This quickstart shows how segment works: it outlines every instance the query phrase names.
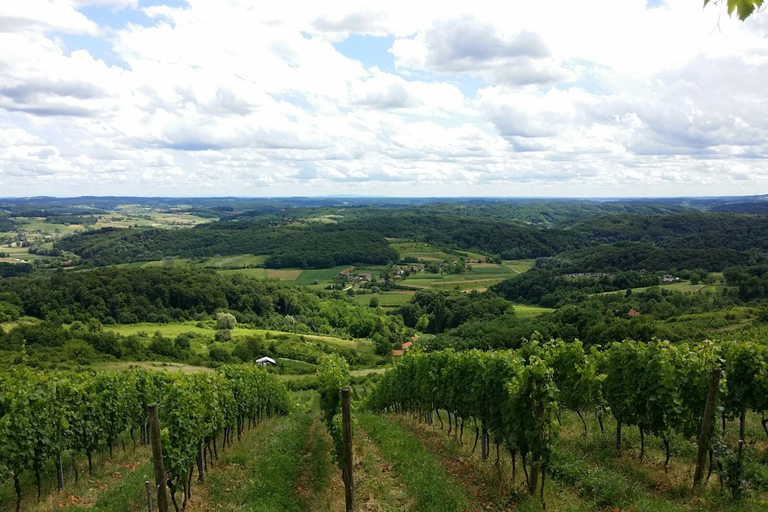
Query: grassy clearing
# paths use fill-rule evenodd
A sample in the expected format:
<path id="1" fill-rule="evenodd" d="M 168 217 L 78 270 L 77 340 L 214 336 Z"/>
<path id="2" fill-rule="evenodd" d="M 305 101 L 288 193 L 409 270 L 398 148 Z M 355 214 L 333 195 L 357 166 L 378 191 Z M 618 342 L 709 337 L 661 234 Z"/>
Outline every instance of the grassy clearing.
<path id="1" fill-rule="evenodd" d="M 454 258 L 454 257 L 426 243 L 400 239 L 394 239 L 389 242 L 390 247 L 398 251 L 401 258 L 411 257 L 426 261 L 437 261 Z"/>
<path id="2" fill-rule="evenodd" d="M 538 316 L 542 314 L 554 312 L 555 309 L 529 305 L 515 304 L 514 307 L 515 314 L 524 317 Z"/>
<path id="3" fill-rule="evenodd" d="M 520 260 L 513 260 L 505 261 L 504 264 L 509 268 L 518 273 L 523 273 L 533 268 L 534 263 L 534 259 L 524 259 Z"/>
<path id="4" fill-rule="evenodd" d="M 451 481 L 435 456 L 426 450 L 422 444 L 410 435 L 406 430 L 383 417 L 370 414 L 359 414 L 357 418 L 361 427 L 379 447 L 384 458 L 391 464 L 392 468 L 402 480 L 407 494 L 413 502 L 413 510 L 428 512 L 460 511 L 470 508 L 470 501 L 466 494 Z M 363 435 L 358 430 L 358 436 Z"/>
<path id="5" fill-rule="evenodd" d="M 94 370 L 113 371 L 125 371 L 135 369 L 142 369 L 150 371 L 163 371 L 189 373 L 210 372 L 215 372 L 211 368 L 199 366 L 194 366 L 181 363 L 145 361 L 136 362 L 124 361 L 113 361 L 115 362 L 95 363 L 91 366 Z"/>
<path id="6" fill-rule="evenodd" d="M 268 257 L 264 255 L 239 254 L 241 255 L 219 256 L 208 258 L 201 265 L 207 267 L 226 268 L 241 268 L 249 266 L 254 266 L 263 264 Z"/>
<path id="7" fill-rule="evenodd" d="M 399 307 L 408 302 L 413 297 L 414 291 L 398 291 L 394 292 L 382 292 L 378 294 L 368 294 L 354 295 L 353 300 L 356 304 L 363 305 L 368 305 L 373 297 L 377 298 L 381 307 Z"/>
<path id="8" fill-rule="evenodd" d="M 716 284 L 710 285 L 701 283 L 696 285 L 689 283 L 691 282 L 686 280 L 674 283 L 656 285 L 652 287 L 647 287 L 633 288 L 631 292 L 642 292 L 655 287 L 685 293 L 717 293 L 722 294 L 724 289 L 733 290 L 737 290 L 739 287 L 727 286 L 720 284 Z M 603 292 L 598 295 L 605 295 L 613 293 L 625 293 L 625 291 L 612 292 Z"/>

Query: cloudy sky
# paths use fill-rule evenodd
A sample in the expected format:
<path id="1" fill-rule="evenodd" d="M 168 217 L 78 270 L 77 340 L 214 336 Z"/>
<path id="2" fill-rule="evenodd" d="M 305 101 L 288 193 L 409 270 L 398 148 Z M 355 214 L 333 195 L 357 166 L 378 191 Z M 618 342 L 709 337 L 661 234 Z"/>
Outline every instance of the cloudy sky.
<path id="1" fill-rule="evenodd" d="M 702 9 L 701 0 L 492 1 L 280 2 L 233 0 L 1 0 L 0 5 L 0 196 L 55 195 L 281 196 L 351 194 L 397 196 L 664 196 L 768 193 L 768 13 L 758 13 L 744 23 L 730 19 L 719 5 Z"/>

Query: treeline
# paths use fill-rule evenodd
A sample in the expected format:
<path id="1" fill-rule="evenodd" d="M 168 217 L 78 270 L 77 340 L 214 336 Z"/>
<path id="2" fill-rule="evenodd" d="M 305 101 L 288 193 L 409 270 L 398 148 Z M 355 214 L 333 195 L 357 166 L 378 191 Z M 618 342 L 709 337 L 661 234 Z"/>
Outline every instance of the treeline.
<path id="1" fill-rule="evenodd" d="M 730 266 L 765 260 L 765 256 L 761 251 L 753 249 L 746 251 L 725 248 L 693 249 L 661 248 L 648 243 L 630 242 L 619 242 L 612 245 L 602 245 L 560 254 L 551 261 L 542 262 L 541 266 L 552 266 L 580 272 L 599 271 L 615 271 L 646 270 L 652 272 L 666 271 L 673 269 L 704 269 L 715 272 L 721 271 Z"/>
<path id="2" fill-rule="evenodd" d="M 738 286 L 739 296 L 741 299 L 746 301 L 754 299 L 759 299 L 768 297 L 768 264 L 761 265 L 731 267 L 723 272 L 726 282 L 730 286 Z"/>
<path id="3" fill-rule="evenodd" d="M 262 221 L 214 223 L 182 230 L 146 229 L 124 229 L 106 228 L 65 238 L 56 243 L 56 248 L 72 252 L 96 265 L 103 266 L 141 260 L 155 260 L 170 256 L 193 257 L 209 257 L 217 255 L 246 254 L 263 254 L 270 255 L 266 263 L 268 267 L 324 268 L 353 263 L 384 264 L 398 259 L 398 253 L 389 247 L 383 236 L 368 231 L 348 230 L 335 226 L 315 225 L 307 227 L 280 226 L 272 227 Z"/>
<path id="4" fill-rule="evenodd" d="M 584 217 L 621 213 L 641 215 L 673 214 L 696 211 L 686 206 L 680 205 L 643 202 L 624 202 L 573 200 L 507 199 L 498 200 L 487 199 L 477 199 L 458 202 L 441 202 L 408 207 L 409 211 L 423 213 L 492 219 L 514 220 L 534 224 L 559 224 Z"/>
<path id="5" fill-rule="evenodd" d="M 394 321 L 375 309 L 355 305 L 339 292 L 315 292 L 269 280 L 258 280 L 238 274 L 224 275 L 207 270 L 189 267 L 164 268 L 106 268 L 83 272 L 58 272 L 47 278 L 19 278 L 0 281 L 0 311 L 8 310 L 60 324 L 68 324 L 78 320 L 86 324 L 92 318 L 105 325 L 146 322 L 161 323 L 190 320 L 206 320 L 219 311 L 231 311 L 240 323 L 248 323 L 258 328 L 304 333 L 339 334 L 362 338 L 378 333 L 389 337 Z"/>
<path id="6" fill-rule="evenodd" d="M 701 341 L 711 336 L 712 331 L 740 322 L 751 322 L 758 314 L 747 311 L 729 309 L 739 301 L 737 297 L 702 294 L 687 294 L 654 287 L 643 291 L 629 294 L 622 292 L 593 296 L 574 305 L 565 306 L 553 312 L 533 316 L 527 315 L 507 314 L 493 318 L 471 319 L 459 326 L 436 336 L 424 337 L 418 342 L 432 350 L 447 348 L 466 349 L 487 349 L 516 348 L 535 331 L 546 338 L 561 338 L 569 342 L 579 339 L 589 346 L 627 339 L 649 342 L 656 338 L 679 342 Z"/>
<path id="7" fill-rule="evenodd" d="M 561 269 L 554 269 L 534 268 L 522 274 L 494 285 L 488 290 L 511 301 L 521 303 L 534 304 L 546 307 L 559 307 L 565 304 L 577 302 L 584 299 L 592 294 L 658 285 L 660 281 L 659 276 L 653 273 L 636 271 L 618 272 L 607 274 L 570 274 Z"/>
<path id="8" fill-rule="evenodd" d="M 92 225 L 96 224 L 98 220 L 97 216 L 91 215 L 58 214 L 54 215 L 48 215 L 44 218 L 46 223 L 61 224 L 69 224 Z"/>
<path id="9" fill-rule="evenodd" d="M 31 264 L 25 263 L 14 263 L 0 262 L 0 278 L 7 278 L 12 277 L 23 276 L 28 274 L 32 272 L 33 268 Z"/>
<path id="10" fill-rule="evenodd" d="M 768 217 L 757 215 L 744 215 L 713 213 L 682 213 L 671 215 L 609 215 L 579 219 L 571 224 L 572 229 L 587 236 L 596 243 L 613 243 L 627 241 L 651 243 L 659 247 L 674 249 L 705 249 L 724 248 L 741 251 L 753 248 L 764 250 L 768 248 Z"/>

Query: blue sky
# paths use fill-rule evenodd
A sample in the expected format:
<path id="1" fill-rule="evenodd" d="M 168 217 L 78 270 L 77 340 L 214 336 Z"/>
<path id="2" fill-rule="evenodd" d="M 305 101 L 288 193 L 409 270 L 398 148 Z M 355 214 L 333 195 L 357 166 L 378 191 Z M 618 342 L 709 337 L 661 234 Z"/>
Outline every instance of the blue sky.
<path id="1" fill-rule="evenodd" d="M 758 15 L 743 23 L 724 16 L 722 4 L 705 8 L 690 0 L 595 0 L 588 9 L 567 0 L 553 0 L 544 14 L 534 3 L 478 1 L 463 5 L 395 0 L 386 4 L 341 1 L 287 5 L 239 0 L 29 0 L 0 3 L 0 176 L 2 195 L 234 195 L 259 196 L 348 194 L 414 196 L 662 196 L 768 193 L 768 102 L 759 92 L 768 86 L 768 58 L 764 57 L 768 18 Z"/>

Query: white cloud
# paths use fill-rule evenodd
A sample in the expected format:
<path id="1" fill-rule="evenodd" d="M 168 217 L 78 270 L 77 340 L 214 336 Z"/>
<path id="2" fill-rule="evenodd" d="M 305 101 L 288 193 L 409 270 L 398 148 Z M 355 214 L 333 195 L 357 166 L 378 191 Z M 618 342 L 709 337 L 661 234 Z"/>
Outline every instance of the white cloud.
<path id="1" fill-rule="evenodd" d="M 665 7 L 647 10 L 645 0 L 596 0 L 588 6 L 564 0 L 550 1 L 545 14 L 538 3 L 476 1 L 468 4 L 394 1 L 385 5 L 346 1 L 302 5 L 239 1 L 191 0 L 183 7 L 141 7 L 136 0 L 30 0 L 0 3 L 0 183 L 5 195 L 105 193 L 280 195 L 347 193 L 402 195 L 606 195 L 754 193 L 768 183 L 768 103 L 762 93 L 768 84 L 768 17 L 760 14 L 744 23 L 724 19 L 714 33 L 718 12 L 687 0 L 669 0 Z M 333 46 L 351 34 L 389 36 L 395 40 L 387 56 L 365 47 L 356 50 L 364 62 L 346 57 Z M 103 26 L 76 10 L 86 6 L 102 6 L 118 16 L 140 9 L 147 16 L 145 25 Z M 128 68 L 106 64 L 96 56 L 111 54 Z"/>
<path id="2" fill-rule="evenodd" d="M 97 24 L 90 20 L 84 15 L 65 2 L 54 0 L 11 0 L 0 3 L 0 32 L 54 31 L 83 34 L 95 34 L 98 30 Z"/>

